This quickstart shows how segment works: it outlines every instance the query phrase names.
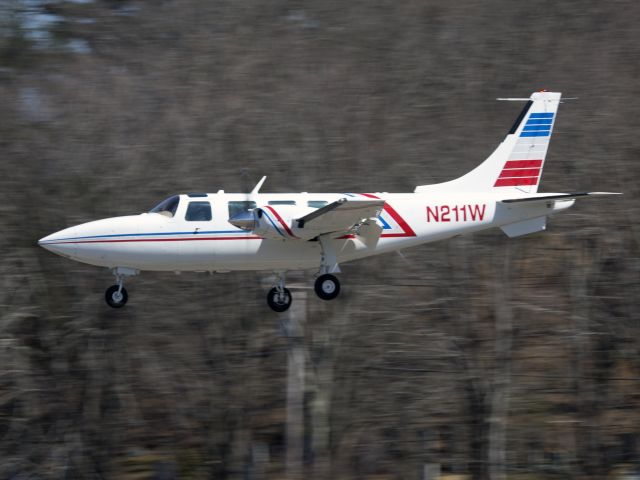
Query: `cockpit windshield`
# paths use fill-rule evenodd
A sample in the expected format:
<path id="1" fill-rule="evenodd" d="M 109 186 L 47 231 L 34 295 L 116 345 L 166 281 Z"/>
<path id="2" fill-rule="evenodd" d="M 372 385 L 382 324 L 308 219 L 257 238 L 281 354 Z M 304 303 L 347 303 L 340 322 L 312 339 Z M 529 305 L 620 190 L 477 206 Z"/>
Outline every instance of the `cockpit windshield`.
<path id="1" fill-rule="evenodd" d="M 174 216 L 178 207 L 180 201 L 180 197 L 178 195 L 174 195 L 164 200 L 150 210 L 150 213 L 158 213 L 166 216 L 170 218 Z"/>

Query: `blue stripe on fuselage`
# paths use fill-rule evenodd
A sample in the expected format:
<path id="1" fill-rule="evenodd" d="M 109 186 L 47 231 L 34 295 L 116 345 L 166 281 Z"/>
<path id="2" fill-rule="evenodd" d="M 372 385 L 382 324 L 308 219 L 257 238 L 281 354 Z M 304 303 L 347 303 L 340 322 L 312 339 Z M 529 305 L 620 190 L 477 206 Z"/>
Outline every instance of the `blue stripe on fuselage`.
<path id="1" fill-rule="evenodd" d="M 182 235 L 191 235 L 214 234 L 229 234 L 250 233 L 239 229 L 238 230 L 216 231 L 199 231 L 177 232 L 160 232 L 138 233 L 117 234 L 97 235 L 92 236 L 72 237 L 57 239 L 51 241 L 57 242 L 68 240 L 80 240 L 104 238 L 125 237 L 150 236 L 159 236 Z"/>
<path id="2" fill-rule="evenodd" d="M 278 227 L 275 223 L 274 221 L 265 210 L 262 210 L 262 212 L 270 222 L 276 230 L 281 236 L 285 237 L 285 236 Z"/>

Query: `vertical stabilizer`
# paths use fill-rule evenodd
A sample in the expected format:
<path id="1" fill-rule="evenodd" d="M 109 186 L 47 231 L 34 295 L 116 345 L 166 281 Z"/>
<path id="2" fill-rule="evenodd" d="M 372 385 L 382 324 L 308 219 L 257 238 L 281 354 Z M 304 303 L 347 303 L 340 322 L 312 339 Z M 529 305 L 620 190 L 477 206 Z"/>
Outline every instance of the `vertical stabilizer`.
<path id="1" fill-rule="evenodd" d="M 415 192 L 423 192 L 445 188 L 451 191 L 489 191 L 533 193 L 537 192 L 561 96 L 561 93 L 541 91 L 533 93 L 528 100 L 513 126 L 503 141 L 497 148 L 483 163 L 467 174 L 455 180 L 435 185 L 425 185 L 416 187 Z"/>

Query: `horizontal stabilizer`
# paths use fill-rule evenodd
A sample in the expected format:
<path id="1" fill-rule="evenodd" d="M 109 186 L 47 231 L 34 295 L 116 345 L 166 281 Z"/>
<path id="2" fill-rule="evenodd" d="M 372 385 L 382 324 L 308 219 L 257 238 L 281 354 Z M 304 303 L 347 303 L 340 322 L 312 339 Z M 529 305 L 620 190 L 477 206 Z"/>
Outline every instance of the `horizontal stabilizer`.
<path id="1" fill-rule="evenodd" d="M 622 193 L 614 192 L 574 192 L 572 193 L 562 193 L 558 194 L 554 193 L 544 194 L 534 194 L 516 198 L 501 200 L 502 203 L 542 202 L 552 200 L 560 200 L 558 201 L 574 199 L 582 197 L 591 196 L 618 195 Z"/>

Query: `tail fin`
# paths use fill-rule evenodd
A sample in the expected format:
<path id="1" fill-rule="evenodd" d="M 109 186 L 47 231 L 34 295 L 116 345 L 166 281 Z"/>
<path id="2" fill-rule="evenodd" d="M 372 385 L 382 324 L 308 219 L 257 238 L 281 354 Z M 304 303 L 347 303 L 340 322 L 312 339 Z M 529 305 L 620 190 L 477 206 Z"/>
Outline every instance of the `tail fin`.
<path id="1" fill-rule="evenodd" d="M 416 187 L 415 192 L 418 193 L 445 188 L 450 191 L 498 191 L 506 193 L 514 192 L 533 193 L 537 192 L 557 111 L 562 93 L 541 91 L 532 94 L 507 136 L 492 154 L 481 164 L 469 173 L 455 180 L 435 185 L 424 185 Z"/>

